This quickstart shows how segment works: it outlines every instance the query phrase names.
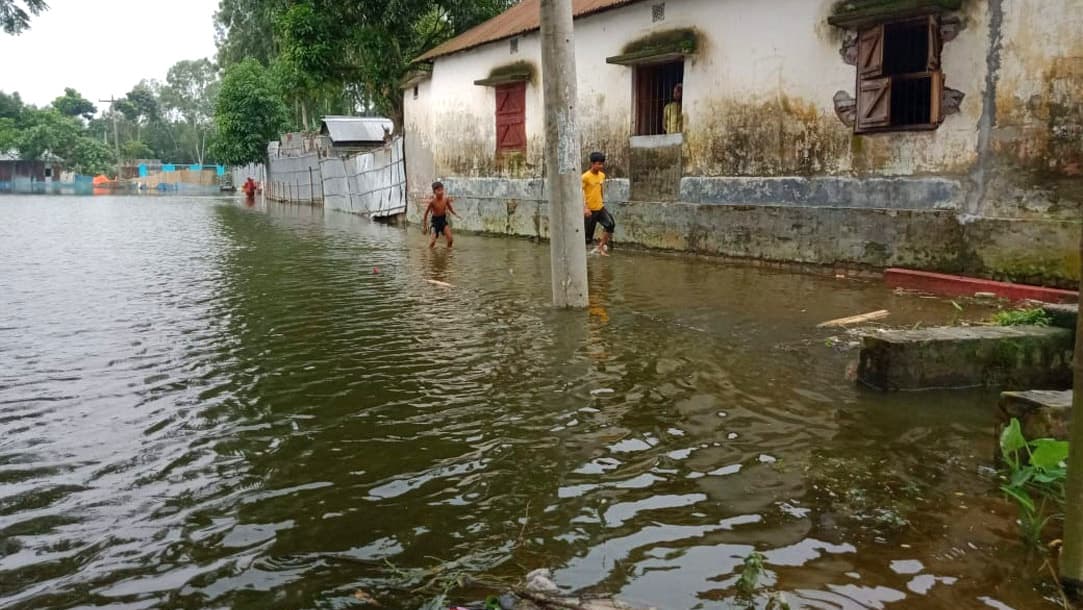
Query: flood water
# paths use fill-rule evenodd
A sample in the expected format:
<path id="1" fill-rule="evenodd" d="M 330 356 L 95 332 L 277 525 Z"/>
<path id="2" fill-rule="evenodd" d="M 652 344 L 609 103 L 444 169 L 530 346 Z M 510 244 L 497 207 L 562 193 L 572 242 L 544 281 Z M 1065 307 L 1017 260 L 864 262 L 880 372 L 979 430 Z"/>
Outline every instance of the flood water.
<path id="1" fill-rule="evenodd" d="M 736 607 L 734 586 L 742 559 L 757 550 L 766 556 L 765 588 L 784 592 L 793 608 L 1053 608 L 1040 563 L 1020 549 L 1011 507 L 999 499 L 992 467 L 994 396 L 977 392 L 882 395 L 860 390 L 845 375 L 856 354 L 829 347 L 820 321 L 885 308 L 895 324 L 947 322 L 960 315 L 949 302 L 895 294 L 879 283 L 790 274 L 711 261 L 621 250 L 590 261 L 591 307 L 584 313 L 551 309 L 548 246 L 523 240 L 460 236 L 453 251 L 427 251 L 420 229 L 403 230 L 316 208 L 260 205 L 252 209 L 230 199 L 0 197 L 0 608 L 361 608 L 360 589 L 388 608 L 418 609 L 458 572 L 515 580 L 534 567 L 550 567 L 565 588 L 612 594 L 670 610 Z M 449 601 L 469 602 L 492 592 L 477 584 L 450 592 Z"/>

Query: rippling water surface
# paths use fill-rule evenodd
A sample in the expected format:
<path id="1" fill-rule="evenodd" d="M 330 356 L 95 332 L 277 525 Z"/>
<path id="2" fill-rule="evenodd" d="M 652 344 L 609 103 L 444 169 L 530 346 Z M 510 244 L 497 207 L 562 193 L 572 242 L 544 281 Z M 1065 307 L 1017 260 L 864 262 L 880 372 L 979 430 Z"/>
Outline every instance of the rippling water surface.
<path id="1" fill-rule="evenodd" d="M 739 562 L 756 549 L 767 557 L 766 586 L 784 593 L 795 608 L 1053 608 L 1037 564 L 1019 551 L 1010 508 L 999 500 L 991 476 L 993 396 L 974 393 L 880 395 L 859 391 L 844 376 L 853 354 L 833 350 L 816 322 L 886 307 L 895 323 L 946 321 L 957 315 L 949 303 L 893 294 L 879 284 L 779 273 L 709 261 L 623 251 L 590 262 L 592 305 L 586 313 L 551 310 L 548 249 L 528 241 L 460 236 L 454 252 L 425 250 L 423 235 L 309 207 L 257 207 L 217 199 L 0 197 L 0 608 L 346 608 L 361 604 L 354 592 L 366 590 L 389 608 L 416 608 L 427 598 L 419 571 L 450 563 L 457 570 L 513 579 L 536 567 L 552 567 L 561 586 L 625 597 L 669 609 L 733 607 Z M 485 596 L 478 589 L 453 592 L 464 601 Z"/>

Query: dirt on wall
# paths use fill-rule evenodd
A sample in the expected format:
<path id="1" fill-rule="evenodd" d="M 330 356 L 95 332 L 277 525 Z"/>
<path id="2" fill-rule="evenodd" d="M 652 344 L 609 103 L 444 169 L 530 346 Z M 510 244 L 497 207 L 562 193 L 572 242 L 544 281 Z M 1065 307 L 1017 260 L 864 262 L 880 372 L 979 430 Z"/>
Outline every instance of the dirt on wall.
<path id="1" fill-rule="evenodd" d="M 850 142 L 850 130 L 832 114 L 828 114 L 818 105 L 802 99 L 780 96 L 774 99 L 751 102 L 722 98 L 709 103 L 707 108 L 697 108 L 695 115 L 701 117 L 708 117 L 691 126 L 686 135 L 685 158 L 685 176 L 802 176 L 835 174 L 846 171 Z"/>

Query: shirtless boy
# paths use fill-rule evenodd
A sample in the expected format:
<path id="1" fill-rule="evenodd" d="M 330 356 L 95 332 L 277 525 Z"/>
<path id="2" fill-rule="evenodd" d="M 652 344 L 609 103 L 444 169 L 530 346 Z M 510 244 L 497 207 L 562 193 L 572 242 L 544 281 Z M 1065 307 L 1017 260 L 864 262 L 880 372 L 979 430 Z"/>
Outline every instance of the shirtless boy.
<path id="1" fill-rule="evenodd" d="M 429 248 L 434 248 L 439 235 L 445 236 L 447 248 L 451 248 L 453 244 L 451 229 L 447 221 L 447 213 L 449 212 L 457 218 L 460 218 L 453 208 L 452 203 L 452 198 L 445 196 L 444 184 L 435 181 L 432 185 L 433 195 L 429 200 L 423 217 L 422 226 L 428 226 L 430 212 L 432 216 L 431 223 L 431 233 Z"/>

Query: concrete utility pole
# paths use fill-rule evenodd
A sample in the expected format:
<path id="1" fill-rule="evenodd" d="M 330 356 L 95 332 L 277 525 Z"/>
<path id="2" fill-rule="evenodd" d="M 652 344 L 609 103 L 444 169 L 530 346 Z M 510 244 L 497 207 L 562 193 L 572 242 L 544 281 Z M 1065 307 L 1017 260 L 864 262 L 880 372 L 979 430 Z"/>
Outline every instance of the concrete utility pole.
<path id="1" fill-rule="evenodd" d="M 119 142 L 119 135 L 115 104 L 118 100 L 111 96 L 110 100 L 99 100 L 99 103 L 110 103 L 114 132 L 114 139 L 116 158 L 117 162 L 116 177 L 117 182 L 121 179 L 122 161 Z"/>
<path id="2" fill-rule="evenodd" d="M 584 308 L 588 306 L 588 283 L 587 278 L 583 196 L 581 191 L 580 144 L 576 114 L 577 92 L 572 0 L 540 0 L 540 15 L 542 42 L 542 64 L 545 114 L 546 168 L 549 208 L 553 301 L 557 308 Z"/>
<path id="3" fill-rule="evenodd" d="M 1072 416 L 1070 426 L 1070 442 L 1066 485 L 1063 548 L 1060 564 L 1060 574 L 1063 587 L 1068 597 L 1077 603 L 1083 600 L 1083 416 L 1077 414 L 1083 413 L 1083 319 L 1077 319 L 1074 361 Z M 1081 281 L 1080 292 L 1080 309 L 1083 309 L 1083 281 Z M 1080 252 L 1083 257 L 1083 235 L 1081 233 Z"/>

